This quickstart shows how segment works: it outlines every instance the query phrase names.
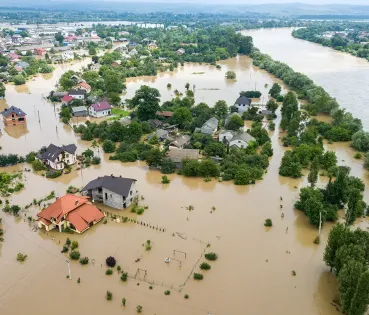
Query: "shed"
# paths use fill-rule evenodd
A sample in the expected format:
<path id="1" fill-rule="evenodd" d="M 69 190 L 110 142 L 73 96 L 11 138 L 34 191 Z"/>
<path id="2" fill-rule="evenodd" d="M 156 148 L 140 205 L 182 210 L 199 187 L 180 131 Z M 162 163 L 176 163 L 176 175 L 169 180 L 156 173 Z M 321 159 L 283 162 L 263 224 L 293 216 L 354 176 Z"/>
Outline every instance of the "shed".
<path id="1" fill-rule="evenodd" d="M 84 117 L 88 115 L 87 108 L 86 106 L 79 106 L 75 107 L 72 107 L 72 115 L 75 117 Z"/>

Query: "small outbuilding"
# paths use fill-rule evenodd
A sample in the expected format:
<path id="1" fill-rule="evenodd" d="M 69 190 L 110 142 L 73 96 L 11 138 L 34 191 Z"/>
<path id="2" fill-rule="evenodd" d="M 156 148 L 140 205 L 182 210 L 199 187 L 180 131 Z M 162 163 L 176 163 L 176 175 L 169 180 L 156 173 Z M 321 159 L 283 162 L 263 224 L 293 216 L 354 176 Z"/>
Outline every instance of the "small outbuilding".
<path id="1" fill-rule="evenodd" d="M 72 115 L 75 117 L 84 117 L 88 115 L 87 107 L 83 106 L 79 106 L 75 107 L 72 107 Z"/>

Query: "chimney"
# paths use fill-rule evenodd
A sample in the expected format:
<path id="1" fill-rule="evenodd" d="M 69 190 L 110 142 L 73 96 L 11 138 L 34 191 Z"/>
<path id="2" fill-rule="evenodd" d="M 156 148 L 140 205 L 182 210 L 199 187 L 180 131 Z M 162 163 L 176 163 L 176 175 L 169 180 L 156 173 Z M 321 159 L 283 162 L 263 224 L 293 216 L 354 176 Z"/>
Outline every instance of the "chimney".
<path id="1" fill-rule="evenodd" d="M 75 203 L 75 205 L 78 205 L 78 200 L 76 200 Z"/>

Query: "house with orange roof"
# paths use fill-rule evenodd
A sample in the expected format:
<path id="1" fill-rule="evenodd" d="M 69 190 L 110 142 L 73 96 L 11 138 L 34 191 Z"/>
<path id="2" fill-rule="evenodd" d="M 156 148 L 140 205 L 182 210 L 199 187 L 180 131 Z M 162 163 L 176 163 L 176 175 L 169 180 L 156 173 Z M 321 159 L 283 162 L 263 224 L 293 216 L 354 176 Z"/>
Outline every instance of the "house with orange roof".
<path id="1" fill-rule="evenodd" d="M 87 83 L 85 82 L 81 82 L 79 83 L 72 89 L 77 90 L 83 90 L 87 92 L 85 93 L 90 93 L 91 91 L 91 86 Z"/>
<path id="2" fill-rule="evenodd" d="M 104 215 L 101 211 L 90 202 L 88 197 L 87 197 L 68 194 L 58 199 L 52 204 L 37 214 L 38 228 L 45 228 L 47 232 L 57 227 L 61 233 L 66 227 L 78 233 L 82 233 L 103 219 Z"/>

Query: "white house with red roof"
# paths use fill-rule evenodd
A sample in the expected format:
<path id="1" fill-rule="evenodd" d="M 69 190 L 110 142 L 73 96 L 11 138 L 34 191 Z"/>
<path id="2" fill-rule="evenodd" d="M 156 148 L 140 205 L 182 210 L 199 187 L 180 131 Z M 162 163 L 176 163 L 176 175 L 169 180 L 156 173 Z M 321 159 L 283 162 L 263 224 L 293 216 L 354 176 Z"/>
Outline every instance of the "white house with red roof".
<path id="1" fill-rule="evenodd" d="M 98 102 L 89 106 L 88 111 L 90 116 L 97 118 L 105 117 L 111 115 L 112 111 L 112 105 L 110 105 L 105 99 L 104 101 Z"/>
<path id="2" fill-rule="evenodd" d="M 77 90 L 83 90 L 87 92 L 85 93 L 90 93 L 91 91 L 91 86 L 87 83 L 85 82 L 81 82 L 79 83 L 72 89 Z"/>
<path id="3" fill-rule="evenodd" d="M 89 202 L 88 197 L 87 197 L 68 194 L 58 199 L 52 204 L 37 214 L 37 219 L 39 228 L 45 228 L 47 232 L 57 227 L 61 233 L 65 228 L 69 228 L 78 233 L 82 233 L 104 218 L 104 214 L 96 207 Z"/>

